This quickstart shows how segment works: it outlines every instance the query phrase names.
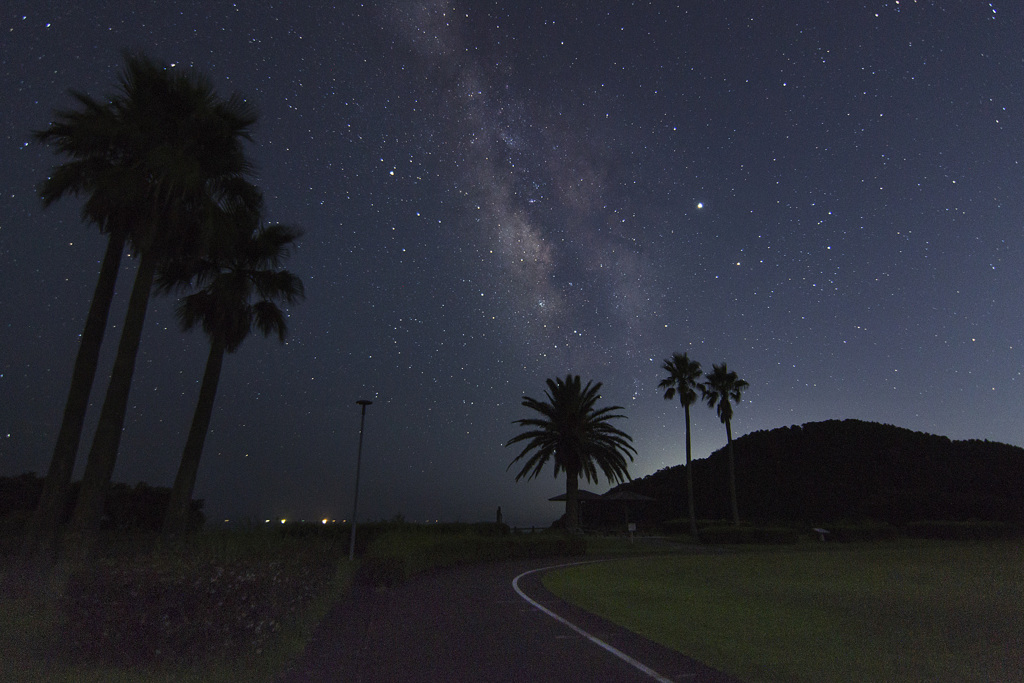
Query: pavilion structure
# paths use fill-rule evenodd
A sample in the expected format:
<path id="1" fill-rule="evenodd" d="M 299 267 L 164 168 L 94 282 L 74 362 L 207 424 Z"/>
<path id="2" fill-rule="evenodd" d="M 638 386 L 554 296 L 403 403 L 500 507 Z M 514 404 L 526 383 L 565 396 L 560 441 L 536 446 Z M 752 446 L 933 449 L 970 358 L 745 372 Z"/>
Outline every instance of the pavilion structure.
<path id="1" fill-rule="evenodd" d="M 604 494 L 599 494 L 579 488 L 578 494 L 580 527 L 587 529 L 620 529 L 625 532 L 631 523 L 642 527 L 645 520 L 645 511 L 656 499 L 649 496 L 628 491 L 611 491 Z M 553 502 L 564 502 L 567 494 L 561 494 L 548 499 Z"/>

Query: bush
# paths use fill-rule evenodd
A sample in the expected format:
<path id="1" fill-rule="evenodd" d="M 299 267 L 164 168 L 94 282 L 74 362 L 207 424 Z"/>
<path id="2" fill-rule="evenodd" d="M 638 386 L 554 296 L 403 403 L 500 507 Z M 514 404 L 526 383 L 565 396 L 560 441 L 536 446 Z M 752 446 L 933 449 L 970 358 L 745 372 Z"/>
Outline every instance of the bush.
<path id="1" fill-rule="evenodd" d="M 664 533 L 672 535 L 690 535 L 690 520 L 687 518 L 677 518 L 664 521 L 661 526 Z"/>
<path id="2" fill-rule="evenodd" d="M 899 528 L 883 523 L 866 523 L 862 524 L 826 525 L 829 532 L 825 539 L 839 542 L 855 542 L 885 540 L 892 540 L 899 537 L 900 533 Z"/>
<path id="3" fill-rule="evenodd" d="M 706 543 L 717 544 L 783 544 L 796 543 L 800 538 L 794 529 L 780 527 L 726 526 L 714 526 L 700 530 L 701 540 Z"/>
<path id="4" fill-rule="evenodd" d="M 272 642 L 281 628 L 328 588 L 335 566 L 326 555 L 301 549 L 225 561 L 191 561 L 158 553 L 134 559 L 104 560 L 89 568 L 73 572 L 60 603 L 64 624 L 63 647 L 78 659 L 118 666 L 149 664 L 172 661 L 195 664 L 214 658 L 252 657 Z"/>
<path id="5" fill-rule="evenodd" d="M 1021 537 L 1024 533 L 1024 529 L 1017 525 L 1001 522 L 992 522 L 970 521 L 964 522 L 942 521 L 922 521 L 907 524 L 905 528 L 906 535 L 911 538 L 949 540 L 989 540 Z"/>
<path id="6" fill-rule="evenodd" d="M 410 526 L 402 530 L 394 530 L 375 539 L 367 551 L 356 579 L 364 585 L 391 586 L 421 572 L 436 568 L 479 562 L 499 561 L 512 559 L 578 556 L 586 553 L 586 540 L 581 536 L 569 536 L 553 533 L 542 533 L 526 535 L 511 535 L 506 525 L 487 524 L 483 525 L 459 525 L 456 531 L 438 530 L 439 525 Z"/>
<path id="7" fill-rule="evenodd" d="M 507 536 L 511 534 L 511 529 L 507 524 L 494 522 L 483 522 L 472 525 L 472 529 L 477 533 L 483 536 Z"/>

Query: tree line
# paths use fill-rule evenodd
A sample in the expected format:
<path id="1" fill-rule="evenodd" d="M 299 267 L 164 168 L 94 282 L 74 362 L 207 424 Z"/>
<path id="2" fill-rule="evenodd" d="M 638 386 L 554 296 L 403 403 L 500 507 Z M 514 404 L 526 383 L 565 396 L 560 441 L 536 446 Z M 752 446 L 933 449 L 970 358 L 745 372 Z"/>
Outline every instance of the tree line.
<path id="1" fill-rule="evenodd" d="M 157 532 L 161 531 L 171 493 L 171 487 L 153 486 L 141 481 L 132 486 L 122 482 L 112 482 L 108 488 L 100 528 L 109 529 Z M 25 525 L 38 505 L 44 485 L 44 478 L 33 472 L 26 472 L 16 476 L 0 476 L 0 535 L 16 542 Z M 186 530 L 200 529 L 205 522 L 204 500 L 191 500 Z M 68 498 L 61 516 L 62 523 L 66 523 L 70 518 L 82 482 L 71 482 Z"/>
<path id="2" fill-rule="evenodd" d="M 627 460 L 632 461 L 636 452 L 630 435 L 610 424 L 611 420 L 625 418 L 621 406 L 596 407 L 602 384 L 590 382 L 583 386 L 579 376 L 570 374 L 563 378 L 548 379 L 544 401 L 524 396 L 521 405 L 541 415 L 517 420 L 513 424 L 528 428 L 507 442 L 506 446 L 526 442 L 507 469 L 526 457 L 524 464 L 515 480 L 535 478 L 550 460 L 555 476 L 564 471 L 566 478 L 566 510 L 563 524 L 571 531 L 579 527 L 579 480 L 581 476 L 596 484 L 599 468 L 611 483 L 621 483 L 630 479 Z M 732 521 L 739 525 L 734 453 L 731 426 L 734 408 L 749 384 L 728 368 L 726 363 L 714 364 L 712 372 L 703 376 L 700 363 L 677 351 L 662 366 L 667 375 L 658 385 L 667 401 L 677 397 L 684 410 L 686 464 L 684 469 L 691 534 L 698 538 L 697 518 L 694 501 L 690 428 L 690 408 L 700 396 L 716 413 L 726 428 L 728 461 L 728 487 Z"/>
<path id="3" fill-rule="evenodd" d="M 57 111 L 49 126 L 33 135 L 64 159 L 43 182 L 40 194 L 45 207 L 68 196 L 82 198 L 81 218 L 107 237 L 107 245 L 81 337 L 58 435 L 40 497 L 25 538 L 23 553 L 29 557 L 48 557 L 57 552 L 63 512 L 67 504 L 85 418 L 121 261 L 126 250 L 139 261 L 111 373 L 87 459 L 84 476 L 67 525 L 66 544 L 86 556 L 100 524 L 120 444 L 136 358 L 151 293 L 181 294 L 175 313 L 183 332 L 201 326 L 209 341 L 210 349 L 193 418 L 161 526 L 166 535 L 180 534 L 187 525 L 193 490 L 225 353 L 233 353 L 253 330 L 284 339 L 287 327 L 279 304 L 296 304 L 304 295 L 301 280 L 281 266 L 302 232 L 294 227 L 264 224 L 262 191 L 252 182 L 253 166 L 246 153 L 257 114 L 238 93 L 223 99 L 204 75 L 168 66 L 143 55 L 127 54 L 115 94 L 101 99 L 73 90 L 74 108 Z"/>
<path id="4" fill-rule="evenodd" d="M 980 440 L 958 441 L 888 425 L 852 420 L 832 420 L 750 433 L 733 442 L 731 431 L 733 408 L 749 385 L 723 363 L 703 376 L 700 364 L 679 352 L 662 362 L 667 375 L 658 385 L 666 400 L 678 399 L 684 411 L 686 462 L 633 481 L 627 465 L 636 453 L 630 436 L 609 422 L 625 418 L 621 406 L 597 407 L 602 383 L 582 383 L 579 376 L 549 379 L 543 401 L 524 395 L 522 405 L 538 414 L 512 423 L 526 429 L 505 444 L 526 444 L 506 469 L 524 460 L 515 480 L 535 478 L 550 461 L 556 475 L 566 475 L 566 511 L 561 524 L 570 530 L 579 528 L 579 478 L 597 483 L 599 469 L 615 487 L 609 493 L 635 493 L 653 499 L 644 516 L 650 523 L 687 518 L 693 538 L 699 538 L 697 519 L 739 522 L 738 499 L 743 501 L 746 519 L 764 523 L 825 524 L 875 522 L 897 526 L 926 521 L 1024 523 L 1024 448 Z M 691 460 L 690 409 L 699 398 L 714 409 L 727 430 L 727 444 L 704 459 Z"/>
<path id="5" fill-rule="evenodd" d="M 881 522 L 896 526 L 925 521 L 1024 523 L 1024 448 L 986 441 L 959 441 L 892 426 L 853 420 L 835 420 L 750 433 L 733 442 L 731 429 L 734 408 L 749 385 L 723 363 L 704 375 L 698 362 L 676 352 L 661 365 L 667 376 L 657 385 L 666 400 L 679 400 L 685 416 L 685 462 L 633 482 L 627 468 L 636 453 L 630 436 L 610 423 L 625 418 L 622 406 L 597 407 L 602 383 L 582 383 L 579 376 L 549 379 L 543 401 L 524 395 L 521 405 L 538 414 L 512 423 L 526 429 L 505 444 L 525 444 L 506 469 L 524 460 L 515 480 L 535 478 L 550 461 L 556 475 L 566 475 L 566 511 L 562 522 L 567 529 L 579 528 L 579 478 L 597 483 L 599 469 L 615 487 L 609 493 L 634 493 L 654 499 L 647 513 L 648 522 L 687 518 L 692 536 L 699 539 L 698 519 L 740 521 L 738 499 L 743 501 L 746 518 L 753 521 L 806 523 Z M 727 444 L 704 459 L 692 460 L 689 409 L 700 399 L 715 411 L 726 428 Z"/>

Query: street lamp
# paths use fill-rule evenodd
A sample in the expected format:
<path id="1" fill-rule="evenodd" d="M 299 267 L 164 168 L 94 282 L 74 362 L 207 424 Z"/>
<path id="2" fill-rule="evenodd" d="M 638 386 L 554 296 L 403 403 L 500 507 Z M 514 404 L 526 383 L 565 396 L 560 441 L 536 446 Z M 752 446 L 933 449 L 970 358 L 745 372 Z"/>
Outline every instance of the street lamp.
<path id="1" fill-rule="evenodd" d="M 349 561 L 354 560 L 354 553 L 356 533 L 356 519 L 358 503 L 360 471 L 361 463 L 361 455 L 363 439 L 363 431 L 367 406 L 373 403 L 369 400 L 360 400 L 355 403 L 361 406 L 361 416 L 358 447 L 357 454 L 357 464 L 355 490 L 350 537 Z"/>

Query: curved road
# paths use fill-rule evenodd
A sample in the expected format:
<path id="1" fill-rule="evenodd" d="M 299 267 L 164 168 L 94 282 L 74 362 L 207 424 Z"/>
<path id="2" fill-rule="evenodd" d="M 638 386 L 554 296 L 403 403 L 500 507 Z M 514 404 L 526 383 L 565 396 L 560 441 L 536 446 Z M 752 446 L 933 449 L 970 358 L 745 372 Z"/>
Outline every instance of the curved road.
<path id="1" fill-rule="evenodd" d="M 302 657 L 281 677 L 280 682 L 335 681 L 341 682 L 482 681 L 492 682 L 583 681 L 739 683 L 733 678 L 562 601 L 542 587 L 539 568 L 559 564 L 557 560 L 534 560 L 469 566 L 436 571 L 392 589 L 357 587 L 330 611 L 317 630 Z M 576 629 L 554 618 L 540 608 L 559 615 Z M 518 589 L 535 604 L 521 597 L 512 583 L 518 577 Z"/>

